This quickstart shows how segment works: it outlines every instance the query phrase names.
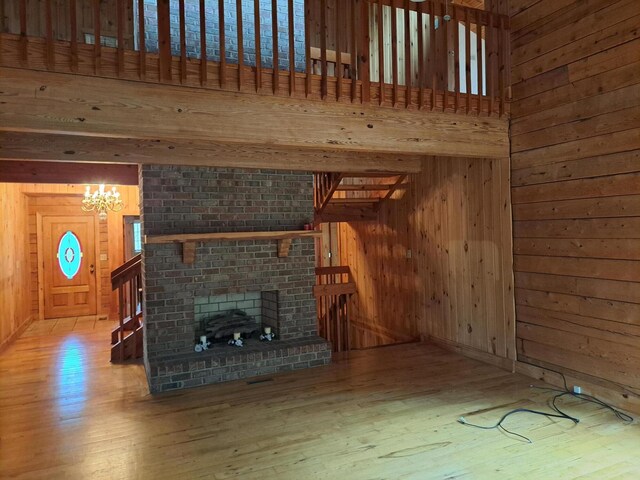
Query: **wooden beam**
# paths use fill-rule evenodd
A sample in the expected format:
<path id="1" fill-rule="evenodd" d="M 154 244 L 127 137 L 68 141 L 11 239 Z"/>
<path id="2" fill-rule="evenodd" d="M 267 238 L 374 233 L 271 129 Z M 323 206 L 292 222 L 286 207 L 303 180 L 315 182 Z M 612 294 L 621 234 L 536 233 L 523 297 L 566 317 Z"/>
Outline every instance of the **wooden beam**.
<path id="1" fill-rule="evenodd" d="M 14 132 L 0 132 L 0 159 L 28 161 L 54 161 L 77 162 L 180 165 L 243 168 L 270 168 L 303 171 L 347 172 L 352 174 L 388 176 L 398 172 L 417 173 L 429 158 L 424 156 L 377 153 L 333 151 L 325 149 L 297 149 L 260 145 L 244 144 L 240 145 L 215 142 L 195 142 L 170 139 L 145 139 L 86 137 L 67 135 Z"/>
<path id="2" fill-rule="evenodd" d="M 138 170 L 137 165 L 117 164 L 109 164 L 105 163 L 98 165 L 90 163 L 64 162 L 59 162 L 54 165 L 50 162 L 32 161 L 12 161 L 0 160 L 0 182 L 13 183 L 36 183 L 59 184 L 104 184 L 127 185 L 138 185 Z"/>
<path id="3" fill-rule="evenodd" d="M 194 88 L 147 84 L 143 86 L 133 82 L 44 72 L 34 72 L 0 67 L 0 86 L 3 102 L 0 106 L 0 131 L 59 133 L 107 138 L 172 138 L 190 141 L 220 142 L 241 144 L 246 143 L 301 148 L 320 148 L 335 151 L 382 152 L 428 155 L 507 158 L 509 145 L 506 119 L 490 118 L 471 118 L 434 112 L 428 115 L 419 111 L 394 110 L 363 105 L 315 102 L 292 98 L 249 95 L 236 92 L 206 91 Z"/>

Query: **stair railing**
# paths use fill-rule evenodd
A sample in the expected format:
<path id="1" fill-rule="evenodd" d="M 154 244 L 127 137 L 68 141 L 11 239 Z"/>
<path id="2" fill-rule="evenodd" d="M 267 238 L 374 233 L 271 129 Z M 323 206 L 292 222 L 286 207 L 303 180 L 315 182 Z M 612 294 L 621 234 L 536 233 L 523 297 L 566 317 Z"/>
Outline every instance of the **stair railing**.
<path id="1" fill-rule="evenodd" d="M 113 271 L 111 275 L 112 290 L 118 290 L 118 309 L 119 325 L 112 333 L 112 344 L 118 344 L 120 351 L 118 356 L 123 361 L 125 356 L 124 347 L 124 339 L 126 331 L 135 331 L 140 325 L 142 314 L 142 255 L 138 254 Z M 137 351 L 137 342 L 134 342 L 133 358 L 137 358 L 143 353 Z"/>
<path id="2" fill-rule="evenodd" d="M 356 287 L 348 266 L 338 266 L 334 267 L 316 267 L 316 275 L 317 283 L 313 290 L 316 298 L 318 319 L 319 334 L 332 343 L 332 348 L 334 352 L 348 351 L 350 347 L 350 324 L 349 297 L 356 292 Z"/>
<path id="3" fill-rule="evenodd" d="M 343 175 L 341 173 L 329 172 L 316 172 L 314 175 L 314 206 L 316 215 L 320 215 L 331 199 L 334 193 L 342 180 Z"/>

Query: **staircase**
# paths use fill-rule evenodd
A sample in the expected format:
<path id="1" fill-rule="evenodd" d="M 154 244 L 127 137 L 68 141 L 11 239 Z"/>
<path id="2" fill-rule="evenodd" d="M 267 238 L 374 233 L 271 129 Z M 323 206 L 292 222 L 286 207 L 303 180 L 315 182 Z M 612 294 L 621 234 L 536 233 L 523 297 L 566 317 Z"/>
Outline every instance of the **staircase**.
<path id="1" fill-rule="evenodd" d="M 390 199 L 397 190 L 404 187 L 407 175 L 403 173 L 342 173 L 325 172 L 314 174 L 314 190 L 315 224 L 334 222 L 368 221 L 377 220 L 380 207 L 386 201 Z"/>
<path id="2" fill-rule="evenodd" d="M 111 275 L 112 290 L 118 290 L 119 318 L 119 325 L 111 332 L 111 362 L 116 363 L 141 358 L 143 353 L 143 320 L 141 307 L 142 303 L 142 281 L 141 277 L 142 255 L 137 255 L 113 271 Z"/>

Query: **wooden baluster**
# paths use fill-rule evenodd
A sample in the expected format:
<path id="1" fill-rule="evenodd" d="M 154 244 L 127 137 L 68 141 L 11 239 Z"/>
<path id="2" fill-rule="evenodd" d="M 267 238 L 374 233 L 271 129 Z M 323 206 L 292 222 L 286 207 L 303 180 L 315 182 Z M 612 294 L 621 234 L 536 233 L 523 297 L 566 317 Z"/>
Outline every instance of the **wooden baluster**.
<path id="1" fill-rule="evenodd" d="M 397 9 L 392 3 L 391 10 L 391 25 L 392 69 L 393 90 L 392 91 L 392 101 L 393 107 L 397 107 L 398 99 L 398 50 L 397 19 Z"/>
<path id="2" fill-rule="evenodd" d="M 385 101 L 385 62 L 384 64 L 385 57 L 384 53 L 385 49 L 384 40 L 384 16 L 383 14 L 384 8 L 381 1 L 378 1 L 377 17 L 378 25 L 378 45 L 379 79 L 380 86 L 379 99 L 379 103 L 382 107 Z"/>
<path id="3" fill-rule="evenodd" d="M 479 10 L 476 10 L 476 41 L 477 75 L 477 92 L 478 104 L 477 115 L 479 116 L 482 110 L 483 94 L 483 70 L 482 41 L 483 37 L 482 34 L 481 15 Z"/>
<path id="4" fill-rule="evenodd" d="M 441 3 L 441 15 L 440 17 L 443 40 L 442 44 L 443 62 L 443 84 L 444 90 L 442 111 L 444 112 L 448 107 L 449 93 L 449 46 L 450 44 L 449 39 L 450 21 L 445 21 L 444 17 L 446 13 L 446 6 Z"/>
<path id="5" fill-rule="evenodd" d="M 305 0 L 305 46 L 306 68 L 305 95 L 308 97 L 311 95 L 312 83 L 312 68 L 310 39 L 311 23 L 311 0 Z"/>
<path id="6" fill-rule="evenodd" d="M 137 358 L 137 336 L 136 332 L 137 328 L 137 324 L 135 302 L 135 291 L 136 285 L 135 281 L 136 277 L 134 276 L 130 282 L 131 290 L 130 296 L 131 308 L 131 318 L 132 326 L 133 354 L 132 358 L 135 359 Z"/>
<path id="7" fill-rule="evenodd" d="M 116 5 L 117 41 L 117 74 L 120 78 L 124 73 L 124 0 L 117 0 Z"/>
<path id="8" fill-rule="evenodd" d="M 369 10 L 370 4 L 368 0 L 355 0 L 361 3 L 361 8 L 354 11 L 360 11 L 360 20 L 357 24 L 359 29 L 359 33 L 357 37 L 362 43 L 360 50 L 361 52 L 358 65 L 358 76 L 361 82 L 362 91 L 361 98 L 362 103 L 369 103 L 371 90 L 370 85 L 370 47 Z"/>
<path id="9" fill-rule="evenodd" d="M 294 7 L 293 0 L 288 0 L 288 33 L 289 55 L 289 92 L 290 96 L 293 96 L 295 92 L 295 38 Z"/>
<path id="10" fill-rule="evenodd" d="M 180 45 L 180 80 L 183 85 L 186 81 L 187 74 L 186 55 L 186 29 L 185 6 L 185 0 L 179 0 L 179 23 Z"/>
<path id="11" fill-rule="evenodd" d="M 341 16 L 340 13 L 340 9 L 336 1 L 335 16 L 335 39 L 336 61 L 335 69 L 336 81 L 336 101 L 339 101 L 342 93 L 342 79 L 343 75 L 342 58 L 341 47 L 340 42 L 340 38 L 342 31 L 340 23 Z"/>
<path id="12" fill-rule="evenodd" d="M 455 113 L 459 111 L 461 100 L 461 88 L 460 75 L 461 71 L 460 60 L 460 53 L 461 53 L 459 37 L 460 29 L 460 21 L 457 7 L 453 6 L 453 11 L 454 15 L 452 31 L 454 48 L 453 48 L 455 64 L 455 71 L 454 69 L 455 77 Z"/>
<path id="13" fill-rule="evenodd" d="M 77 16 L 77 7 L 76 0 L 69 0 L 69 9 L 70 31 L 70 68 L 72 72 L 77 72 L 78 66 L 78 49 Z"/>
<path id="14" fill-rule="evenodd" d="M 340 299 L 340 295 L 335 295 L 332 297 L 334 304 L 334 309 L 335 315 L 334 313 L 336 332 L 336 341 L 338 352 L 342 351 L 342 337 L 341 332 L 342 324 L 340 312 L 340 304 L 339 306 Z"/>
<path id="15" fill-rule="evenodd" d="M 133 277 L 128 283 L 129 290 L 128 294 L 129 300 L 128 304 L 129 308 L 129 317 L 133 320 L 135 317 L 134 306 L 133 308 L 134 300 L 134 286 Z"/>
<path id="16" fill-rule="evenodd" d="M 279 91 L 279 53 L 278 30 L 277 0 L 272 0 L 272 23 L 273 57 L 273 92 L 275 96 Z"/>
<path id="17" fill-rule="evenodd" d="M 94 38 L 94 74 L 100 75 L 101 71 L 101 21 L 100 0 L 93 0 L 93 16 Z"/>
<path id="18" fill-rule="evenodd" d="M 219 48 L 220 53 L 219 74 L 219 85 L 222 90 L 226 87 L 226 40 L 224 6 L 224 0 L 218 0 L 219 32 L 220 43 Z"/>
<path id="19" fill-rule="evenodd" d="M 506 70 L 506 54 L 505 50 L 507 43 L 505 39 L 504 16 L 500 16 L 499 23 L 498 41 L 499 79 L 499 95 L 500 93 L 499 116 L 501 117 L 505 114 L 506 88 L 507 83 L 506 79 L 508 74 Z"/>
<path id="20" fill-rule="evenodd" d="M 350 313 L 349 302 L 349 298 L 348 295 L 345 299 L 345 306 L 346 324 L 346 328 L 345 343 L 346 349 L 348 352 L 351 348 L 350 347 Z"/>
<path id="21" fill-rule="evenodd" d="M 321 99 L 326 99 L 328 92 L 328 76 L 327 53 L 327 32 L 326 11 L 327 9 L 326 0 L 321 0 L 320 5 L 321 12 L 320 13 L 320 31 L 321 65 Z"/>
<path id="22" fill-rule="evenodd" d="M 349 4 L 350 8 L 350 14 L 351 22 L 350 26 L 351 32 L 351 62 L 350 66 L 351 88 L 351 101 L 353 104 L 356 100 L 357 94 L 357 70 L 358 48 L 357 49 L 358 38 L 356 0 L 350 0 Z"/>
<path id="23" fill-rule="evenodd" d="M 19 8 L 20 26 L 20 53 L 21 63 L 24 67 L 28 65 L 28 57 L 27 44 L 28 40 L 27 31 L 27 9 L 26 4 L 27 0 L 20 0 Z"/>
<path id="24" fill-rule="evenodd" d="M 170 21 L 170 5 L 169 0 L 157 0 L 158 35 L 159 57 L 159 78 L 161 82 L 171 82 L 172 76 L 172 67 Z"/>
<path id="25" fill-rule="evenodd" d="M 418 34 L 417 38 L 418 44 L 418 89 L 418 109 L 424 109 L 424 98 L 425 76 L 425 66 L 424 43 L 424 27 L 423 23 L 424 19 L 423 12 L 424 14 L 424 3 L 419 3 L 417 9 L 417 20 Z"/>
<path id="26" fill-rule="evenodd" d="M 118 288 L 119 306 L 119 339 L 120 343 L 119 347 L 120 361 L 124 360 L 124 323 L 123 323 L 125 311 L 124 286 L 122 285 Z"/>
<path id="27" fill-rule="evenodd" d="M 493 65 L 493 16 L 490 12 L 488 15 L 488 24 L 486 28 L 486 60 L 487 94 L 489 97 L 489 102 L 488 115 L 492 117 L 494 108 L 494 79 L 495 73 Z"/>
<path id="28" fill-rule="evenodd" d="M 405 0 L 404 16 L 405 34 L 405 84 L 406 88 L 405 95 L 405 107 L 408 108 L 412 105 L 412 77 L 411 44 L 411 38 L 410 23 L 411 11 L 410 6 L 411 4 L 409 0 Z"/>
<path id="29" fill-rule="evenodd" d="M 207 52 L 206 29 L 206 21 L 205 0 L 200 0 L 199 4 L 200 24 L 200 80 L 201 86 L 207 86 Z"/>
<path id="30" fill-rule="evenodd" d="M 242 91 L 243 83 L 244 57 L 244 49 L 242 7 L 242 0 L 236 0 L 236 8 L 237 30 L 238 52 L 238 83 L 237 85 L 238 91 Z"/>
<path id="31" fill-rule="evenodd" d="M 472 86 L 471 77 L 471 34 L 470 13 L 468 8 L 464 8 L 465 16 L 465 60 L 466 82 L 466 113 L 469 114 L 471 109 L 471 84 Z"/>
<path id="32" fill-rule="evenodd" d="M 144 80 L 146 76 L 146 49 L 145 26 L 145 21 L 144 23 L 145 15 L 145 0 L 138 0 L 138 19 L 139 41 L 139 79 Z"/>
<path id="33" fill-rule="evenodd" d="M 260 0 L 254 0 L 254 19 L 255 41 L 256 57 L 255 74 L 255 82 L 256 92 L 259 93 L 261 89 L 262 83 L 262 71 L 261 48 L 261 31 L 260 8 Z"/>
<path id="34" fill-rule="evenodd" d="M 430 39 L 430 43 L 429 47 L 430 53 L 430 61 L 432 66 L 431 89 L 432 87 L 431 100 L 431 111 L 434 111 L 436 107 L 438 80 L 438 60 L 439 56 L 437 55 L 438 49 L 438 33 L 435 27 L 436 11 L 434 1 L 431 0 L 429 4 L 429 17 Z"/>
<path id="35" fill-rule="evenodd" d="M 51 0 L 45 0 L 45 29 L 46 39 L 45 60 L 46 66 L 48 70 L 52 70 L 54 67 L 54 51 L 53 32 L 52 17 Z"/>

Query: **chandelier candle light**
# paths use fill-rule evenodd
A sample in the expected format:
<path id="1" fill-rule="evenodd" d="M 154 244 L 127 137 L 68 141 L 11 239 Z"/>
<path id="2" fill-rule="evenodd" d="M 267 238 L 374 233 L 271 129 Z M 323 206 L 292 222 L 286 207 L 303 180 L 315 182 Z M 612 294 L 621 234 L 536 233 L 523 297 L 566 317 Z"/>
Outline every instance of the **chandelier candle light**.
<path id="1" fill-rule="evenodd" d="M 124 205 L 120 197 L 120 193 L 117 191 L 115 186 L 109 191 L 105 191 L 105 185 L 101 184 L 98 189 L 91 195 L 90 186 L 87 186 L 82 203 L 82 210 L 87 212 L 96 210 L 100 220 L 106 220 L 108 210 L 115 212 L 121 211 Z"/>

